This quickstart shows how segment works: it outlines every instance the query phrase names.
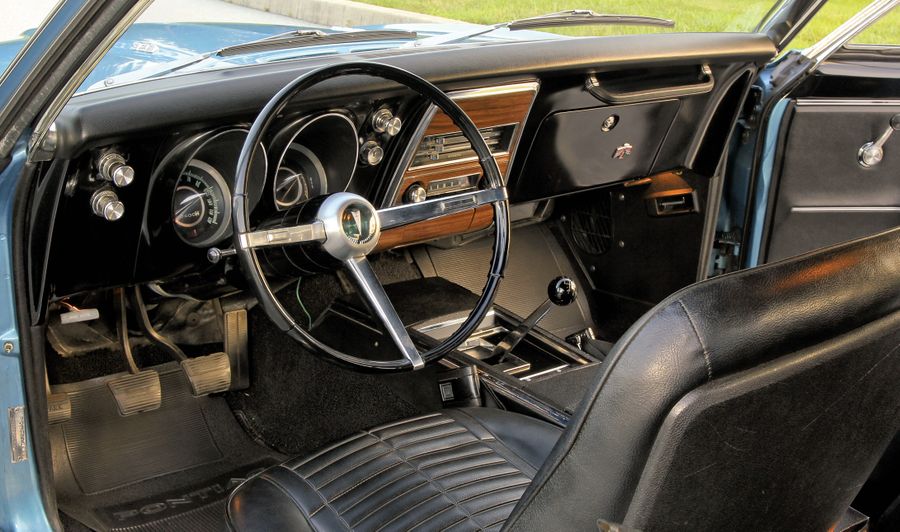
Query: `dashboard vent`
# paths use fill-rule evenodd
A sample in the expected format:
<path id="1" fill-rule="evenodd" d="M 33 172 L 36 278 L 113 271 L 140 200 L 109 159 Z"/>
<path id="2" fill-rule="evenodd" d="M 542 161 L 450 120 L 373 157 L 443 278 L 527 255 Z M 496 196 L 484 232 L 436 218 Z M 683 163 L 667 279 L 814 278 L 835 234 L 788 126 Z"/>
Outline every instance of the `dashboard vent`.
<path id="1" fill-rule="evenodd" d="M 611 199 L 610 194 L 604 194 L 589 208 L 572 211 L 570 218 L 572 235 L 575 245 L 584 252 L 590 255 L 600 255 L 605 253 L 609 250 L 613 237 L 613 227 L 611 215 Z"/>
<path id="2" fill-rule="evenodd" d="M 430 135 L 423 138 L 414 156 L 411 167 L 415 168 L 435 164 L 476 158 L 476 154 L 468 141 L 461 132 L 444 134 Z M 494 156 L 508 152 L 515 129 L 515 124 L 483 128 L 479 130 Z"/>

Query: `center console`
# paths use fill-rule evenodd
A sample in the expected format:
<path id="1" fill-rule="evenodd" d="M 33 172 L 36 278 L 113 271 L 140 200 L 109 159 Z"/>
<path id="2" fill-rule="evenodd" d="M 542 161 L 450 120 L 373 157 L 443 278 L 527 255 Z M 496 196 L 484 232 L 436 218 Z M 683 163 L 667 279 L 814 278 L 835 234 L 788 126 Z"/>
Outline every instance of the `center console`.
<path id="1" fill-rule="evenodd" d="M 477 390 L 483 386 L 489 399 L 511 409 L 525 410 L 564 427 L 598 372 L 603 355 L 596 350 L 591 354 L 545 331 L 539 326 L 540 318 L 552 311 L 552 306 L 569 303 L 575 294 L 554 293 L 556 278 L 551 284 L 547 301 L 524 319 L 496 305 L 487 314 L 475 333 L 455 351 L 440 361 L 451 376 L 441 383 L 442 396 L 448 404 L 461 404 L 458 390 L 475 390 L 477 395 L 467 400 L 478 401 Z M 387 285 L 385 289 L 404 323 L 410 324 L 410 334 L 421 348 L 428 348 L 453 333 L 466 318 L 478 298 L 471 292 L 442 278 L 433 277 Z M 395 358 L 391 341 L 384 341 L 382 332 L 355 294 L 338 298 L 316 321 L 312 331 L 317 338 L 339 349 L 359 352 L 360 345 L 369 345 L 368 358 Z M 455 378 L 474 382 L 451 382 Z"/>

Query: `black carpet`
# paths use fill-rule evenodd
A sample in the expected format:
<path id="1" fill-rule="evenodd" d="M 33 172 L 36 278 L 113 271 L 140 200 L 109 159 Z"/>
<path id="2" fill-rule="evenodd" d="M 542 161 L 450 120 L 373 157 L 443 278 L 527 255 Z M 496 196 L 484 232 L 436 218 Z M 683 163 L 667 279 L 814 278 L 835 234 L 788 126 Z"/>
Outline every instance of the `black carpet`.
<path id="1" fill-rule="evenodd" d="M 348 369 L 313 355 L 273 325 L 260 309 L 256 308 L 249 313 L 251 368 L 251 385 L 249 389 L 228 394 L 229 403 L 249 431 L 277 450 L 289 454 L 301 454 L 315 450 L 337 439 L 379 424 L 436 410 L 441 407 L 436 378 L 436 368 L 428 367 L 414 373 L 388 374 L 367 374 Z M 339 283 L 329 276 L 318 276 L 302 281 L 301 294 L 304 305 L 314 318 L 340 292 Z M 286 308 L 296 316 L 302 315 L 292 286 L 278 293 Z"/>

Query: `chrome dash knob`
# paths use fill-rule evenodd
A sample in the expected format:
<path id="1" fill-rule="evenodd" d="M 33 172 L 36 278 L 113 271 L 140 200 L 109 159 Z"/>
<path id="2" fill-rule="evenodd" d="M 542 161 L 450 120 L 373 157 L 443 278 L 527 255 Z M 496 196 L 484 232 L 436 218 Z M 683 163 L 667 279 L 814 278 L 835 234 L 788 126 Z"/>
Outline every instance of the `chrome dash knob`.
<path id="1" fill-rule="evenodd" d="M 122 187 L 127 186 L 133 182 L 135 175 L 134 169 L 127 164 L 123 156 L 116 152 L 111 151 L 103 154 L 97 161 L 97 166 L 99 177 L 103 180 L 111 182 L 118 187 Z"/>
<path id="2" fill-rule="evenodd" d="M 418 203 L 427 200 L 427 190 L 420 184 L 416 183 L 407 188 L 404 195 L 404 199 L 406 203 Z"/>
<path id="3" fill-rule="evenodd" d="M 362 147 L 360 151 L 360 158 L 363 163 L 372 166 L 379 164 L 382 160 L 384 156 L 384 150 L 376 141 L 367 141 Z"/>
<path id="4" fill-rule="evenodd" d="M 94 214 L 108 221 L 115 221 L 120 219 L 124 214 L 124 205 L 119 199 L 116 193 L 112 190 L 107 188 L 98 190 L 91 195 L 91 208 Z"/>
<path id="5" fill-rule="evenodd" d="M 375 112 L 372 116 L 372 127 L 375 132 L 387 134 L 387 135 L 392 137 L 396 135 L 400 132 L 402 125 L 401 119 L 393 115 L 391 111 L 385 107 Z"/>

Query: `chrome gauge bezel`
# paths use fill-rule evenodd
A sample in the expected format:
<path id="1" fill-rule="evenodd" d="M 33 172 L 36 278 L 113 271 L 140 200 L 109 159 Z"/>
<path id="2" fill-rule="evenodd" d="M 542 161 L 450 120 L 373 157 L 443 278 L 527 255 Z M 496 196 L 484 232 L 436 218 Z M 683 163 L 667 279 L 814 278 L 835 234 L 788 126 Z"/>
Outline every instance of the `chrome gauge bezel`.
<path id="1" fill-rule="evenodd" d="M 196 247 L 204 247 L 215 243 L 227 237 L 231 229 L 231 204 L 232 196 L 230 188 L 227 182 L 220 172 L 213 166 L 199 159 L 191 159 L 184 167 L 178 176 L 172 195 L 171 210 L 175 212 L 174 200 L 182 178 L 191 167 L 204 171 L 215 182 L 209 184 L 218 187 L 218 194 L 222 199 L 222 204 L 218 210 L 218 227 L 207 237 L 201 240 L 188 239 L 179 229 L 179 225 L 173 220 L 176 235 L 185 243 Z M 202 219 L 196 223 L 201 223 Z"/>
<path id="2" fill-rule="evenodd" d="M 195 248 L 202 248 L 222 242 L 232 234 L 231 218 L 234 176 L 239 152 L 232 148 L 241 146 L 249 131 L 243 127 L 227 127 L 202 133 L 187 139 L 174 149 L 167 165 L 170 178 L 168 191 L 167 210 L 168 225 L 181 242 Z M 174 198 L 180 182 L 184 174 L 192 165 L 210 175 L 215 187 L 221 190 L 224 205 L 220 207 L 217 217 L 226 219 L 213 233 L 202 239 L 191 238 L 182 231 L 175 222 Z M 264 193 L 268 174 L 268 159 L 266 147 L 261 142 L 258 147 L 259 152 L 254 156 L 253 164 L 255 179 L 250 199 L 252 208 L 256 206 Z"/>
<path id="3" fill-rule="evenodd" d="M 277 174 L 290 150 L 300 148 L 298 151 L 308 158 L 316 168 L 319 178 L 320 194 L 326 194 L 347 191 L 356 173 L 357 167 L 357 148 L 356 141 L 359 133 L 355 122 L 343 112 L 337 111 L 329 111 L 313 116 L 305 116 L 285 127 L 274 136 L 270 146 L 273 150 L 283 146 L 275 164 L 270 166 L 275 169 L 270 178 L 272 182 L 270 191 L 272 195 L 272 204 L 276 210 L 282 211 L 302 203 L 301 201 L 289 206 L 283 206 L 276 200 Z M 311 128 L 325 120 L 336 120 L 349 127 L 348 138 L 354 138 L 353 146 L 338 146 L 347 149 L 336 149 L 320 155 L 308 145 L 304 136 Z M 332 190 L 330 186 L 339 176 L 331 176 L 327 168 L 334 166 L 332 160 L 323 160 L 324 156 L 333 157 L 345 151 L 346 160 L 342 160 L 343 165 L 349 168 L 350 172 L 345 185 L 339 189 Z"/>

